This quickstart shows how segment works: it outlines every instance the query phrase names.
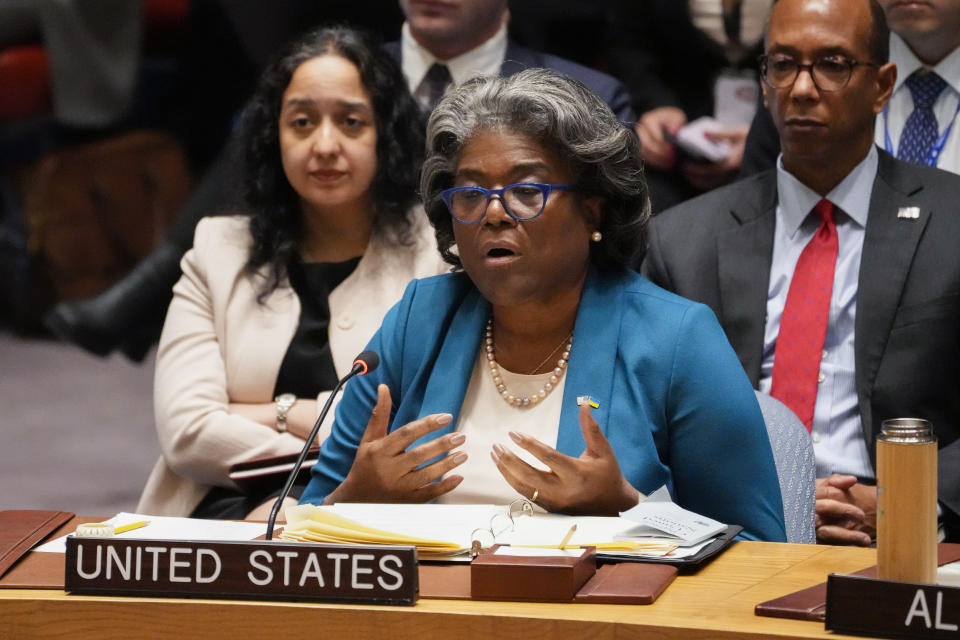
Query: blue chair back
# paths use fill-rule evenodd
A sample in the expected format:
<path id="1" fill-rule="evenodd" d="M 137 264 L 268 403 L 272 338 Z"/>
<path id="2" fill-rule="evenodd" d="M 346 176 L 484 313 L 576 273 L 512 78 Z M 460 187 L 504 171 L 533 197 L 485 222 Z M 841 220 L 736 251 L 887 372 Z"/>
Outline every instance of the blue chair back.
<path id="1" fill-rule="evenodd" d="M 782 496 L 787 537 L 788 542 L 815 544 L 815 458 L 811 438 L 802 422 L 786 405 L 771 396 L 757 391 L 756 395 L 765 421 L 775 461 Z"/>

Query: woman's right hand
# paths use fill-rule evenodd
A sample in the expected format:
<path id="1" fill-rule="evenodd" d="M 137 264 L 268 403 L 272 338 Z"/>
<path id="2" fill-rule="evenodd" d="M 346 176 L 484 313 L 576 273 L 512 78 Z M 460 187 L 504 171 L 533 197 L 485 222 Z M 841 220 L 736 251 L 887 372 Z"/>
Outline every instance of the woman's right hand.
<path id="1" fill-rule="evenodd" d="M 381 383 L 377 389 L 378 399 L 357 450 L 351 469 L 342 483 L 323 500 L 326 505 L 340 502 L 425 503 L 453 490 L 464 478 L 459 475 L 443 476 L 467 460 L 467 454 L 462 451 L 446 455 L 466 440 L 462 433 L 449 434 L 408 450 L 410 445 L 423 436 L 447 426 L 453 418 L 450 414 L 432 414 L 411 422 L 387 434 L 391 405 L 389 388 Z M 440 456 L 444 456 L 439 460 L 423 467 L 421 465 Z"/>

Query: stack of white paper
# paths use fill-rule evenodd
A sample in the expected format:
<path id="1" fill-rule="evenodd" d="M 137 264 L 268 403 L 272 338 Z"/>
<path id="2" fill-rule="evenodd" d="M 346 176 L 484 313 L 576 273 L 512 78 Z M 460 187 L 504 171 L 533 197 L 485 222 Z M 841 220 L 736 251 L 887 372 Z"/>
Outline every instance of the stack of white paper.
<path id="1" fill-rule="evenodd" d="M 726 524 L 682 508 L 672 501 L 665 487 L 662 487 L 629 510 L 622 513 L 621 517 L 631 522 L 631 526 L 617 534 L 617 540 L 667 539 L 675 541 L 679 547 L 688 548 L 706 546 L 700 543 L 708 542 L 726 530 Z"/>
<path id="2" fill-rule="evenodd" d="M 116 527 L 136 522 L 148 522 L 145 526 L 120 534 L 117 538 L 130 539 L 176 540 L 228 541 L 249 541 L 265 534 L 266 527 L 265 523 L 227 521 L 223 520 L 209 520 L 179 517 L 157 516 L 122 512 L 106 521 Z M 34 551 L 66 553 L 66 539 L 71 533 L 37 547 Z"/>

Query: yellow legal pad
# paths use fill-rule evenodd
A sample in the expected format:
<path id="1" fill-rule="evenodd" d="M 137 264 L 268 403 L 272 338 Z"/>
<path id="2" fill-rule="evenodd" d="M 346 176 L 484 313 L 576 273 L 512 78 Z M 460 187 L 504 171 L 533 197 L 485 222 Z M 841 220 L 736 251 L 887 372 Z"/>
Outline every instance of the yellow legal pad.
<path id="1" fill-rule="evenodd" d="M 357 544 L 381 544 L 414 545 L 422 560 L 468 560 L 471 541 L 475 534 L 490 530 L 493 516 L 502 516 L 506 508 L 489 505 L 385 505 L 339 504 L 331 506 L 298 505 L 285 510 L 287 524 L 277 538 L 294 541 Z M 672 552 L 678 547 L 675 542 L 653 539 L 618 540 L 616 533 L 632 523 L 613 517 L 576 517 L 553 514 L 537 513 L 529 516 L 519 517 L 508 527 L 496 526 L 498 533 L 494 541 L 519 547 L 562 548 L 570 549 L 585 546 L 595 546 L 599 554 L 611 554 L 617 556 L 660 557 Z M 570 537 L 573 523 L 577 525 L 574 536 Z"/>
<path id="2" fill-rule="evenodd" d="M 587 546 L 594 546 L 598 552 L 634 554 L 641 556 L 659 557 L 665 555 L 677 548 L 676 544 L 657 542 L 614 541 L 609 542 L 586 543 L 559 545 L 537 544 L 515 544 L 511 546 L 523 548 L 572 549 Z"/>
<path id="3" fill-rule="evenodd" d="M 299 505 L 285 509 L 287 523 L 278 537 L 284 540 L 333 543 L 411 545 L 416 546 L 420 558 L 438 560 L 454 557 L 469 553 L 469 548 L 456 543 L 412 536 L 370 527 L 313 505 Z"/>

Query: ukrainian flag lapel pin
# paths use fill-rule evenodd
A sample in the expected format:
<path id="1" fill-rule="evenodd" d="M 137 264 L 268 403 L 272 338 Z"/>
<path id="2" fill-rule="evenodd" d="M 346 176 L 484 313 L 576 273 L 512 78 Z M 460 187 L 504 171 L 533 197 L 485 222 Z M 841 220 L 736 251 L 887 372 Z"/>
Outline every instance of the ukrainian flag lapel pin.
<path id="1" fill-rule="evenodd" d="M 595 409 L 600 407 L 598 402 L 589 395 L 583 396 L 577 396 L 577 405 L 580 406 L 586 403 L 591 407 Z"/>

